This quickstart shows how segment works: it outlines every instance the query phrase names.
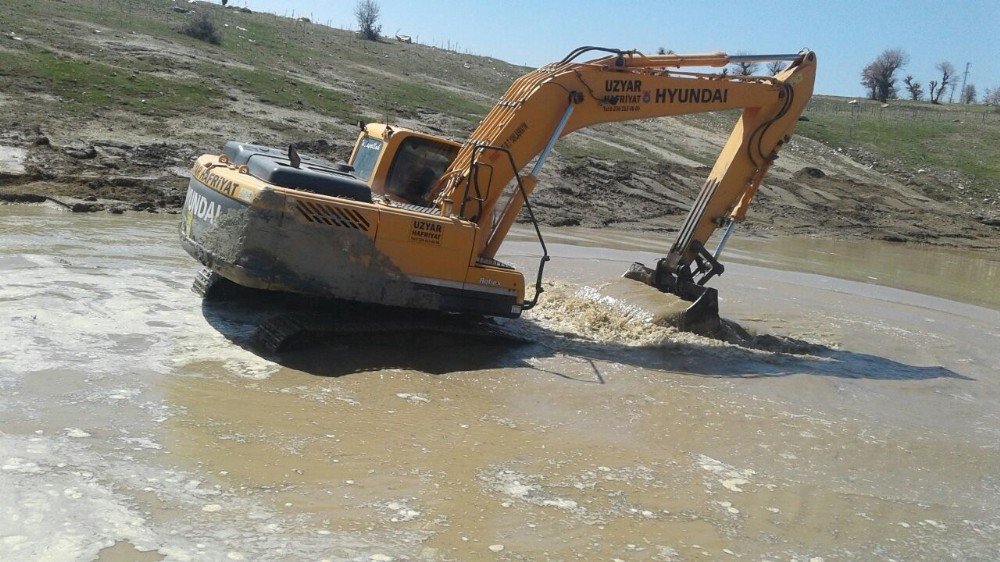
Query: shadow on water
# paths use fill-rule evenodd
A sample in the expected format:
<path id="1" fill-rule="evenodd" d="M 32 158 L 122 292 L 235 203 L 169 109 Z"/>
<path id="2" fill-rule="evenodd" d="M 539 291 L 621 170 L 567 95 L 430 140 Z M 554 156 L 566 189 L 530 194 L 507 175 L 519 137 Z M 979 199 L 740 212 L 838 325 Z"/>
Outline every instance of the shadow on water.
<path id="1" fill-rule="evenodd" d="M 748 334 L 738 326 L 721 338 L 728 343 L 687 334 L 650 345 L 630 345 L 594 340 L 575 334 L 556 332 L 527 319 L 497 320 L 334 302 L 315 303 L 261 292 L 254 297 L 220 301 L 203 300 L 202 312 L 207 321 L 234 344 L 283 366 L 319 376 L 336 377 L 354 373 L 403 368 L 437 375 L 491 369 L 529 369 L 581 383 L 604 384 L 601 363 L 617 363 L 639 368 L 713 377 L 744 378 L 772 377 L 799 374 L 875 380 L 922 380 L 940 378 L 972 379 L 941 366 L 915 366 L 879 356 L 843 350 L 781 336 Z M 270 319 L 290 314 L 323 319 L 324 328 L 299 333 L 277 352 L 270 352 L 261 347 L 258 337 L 259 327 Z"/>
<path id="2" fill-rule="evenodd" d="M 306 300 L 292 295 L 242 289 L 222 300 L 202 300 L 202 313 L 210 325 L 229 340 L 250 352 L 286 367 L 321 376 L 335 376 L 388 369 L 411 369 L 433 374 L 500 368 L 528 367 L 522 348 L 535 346 L 523 338 L 505 331 L 490 319 L 326 300 Z M 292 318 L 302 331 L 287 330 L 285 318 Z M 283 326 L 287 332 L 268 338 L 261 333 L 280 332 Z M 262 330 L 276 325 L 280 327 L 275 330 Z"/>

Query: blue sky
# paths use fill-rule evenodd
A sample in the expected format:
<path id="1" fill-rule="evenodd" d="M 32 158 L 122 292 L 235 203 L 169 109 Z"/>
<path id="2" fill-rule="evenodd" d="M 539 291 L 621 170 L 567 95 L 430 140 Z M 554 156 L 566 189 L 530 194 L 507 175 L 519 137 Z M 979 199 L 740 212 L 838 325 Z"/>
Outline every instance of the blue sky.
<path id="1" fill-rule="evenodd" d="M 885 48 L 903 48 L 911 57 L 905 70 L 925 85 L 936 76 L 935 64 L 948 59 L 961 73 L 970 61 L 969 83 L 976 84 L 980 96 L 986 88 L 1000 87 L 1000 0 L 962 1 L 887 1 L 871 0 L 755 2 L 560 0 L 549 1 L 451 0 L 447 2 L 425 2 L 414 0 L 378 0 L 382 13 L 383 34 L 404 33 L 427 43 L 499 58 L 513 63 L 537 66 L 559 59 L 578 45 L 594 45 L 654 52 L 660 45 L 679 53 L 715 51 L 765 53 L 794 52 L 807 47 L 817 52 L 820 62 L 816 93 L 856 96 L 864 93 L 859 83 L 860 70 Z M 311 17 L 315 21 L 341 27 L 357 27 L 353 13 L 356 0 L 231 0 L 235 4 L 280 14 Z"/>

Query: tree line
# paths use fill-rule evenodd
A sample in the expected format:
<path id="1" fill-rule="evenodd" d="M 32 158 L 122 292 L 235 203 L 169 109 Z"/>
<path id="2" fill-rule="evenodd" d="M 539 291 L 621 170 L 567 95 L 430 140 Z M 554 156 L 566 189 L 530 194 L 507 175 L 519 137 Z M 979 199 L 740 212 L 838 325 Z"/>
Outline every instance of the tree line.
<path id="1" fill-rule="evenodd" d="M 899 73 L 909 62 L 909 55 L 900 48 L 892 48 L 883 51 L 861 71 L 861 83 L 866 89 L 869 98 L 883 102 L 900 98 Z M 359 27 L 359 34 L 362 38 L 373 41 L 379 41 L 382 26 L 377 23 L 381 14 L 379 4 L 374 0 L 358 0 L 354 11 Z M 931 103 L 940 104 L 945 92 L 956 87 L 958 77 L 954 65 L 948 61 L 941 61 L 936 66 L 935 78 L 927 82 L 927 98 Z M 751 76 L 762 70 L 761 65 L 754 61 L 738 61 L 724 68 L 721 74 L 726 75 Z M 902 80 L 902 88 L 912 101 L 923 100 L 925 95 L 924 84 L 908 73 Z M 959 95 L 959 102 L 965 104 L 977 103 L 977 90 L 974 84 L 965 84 Z M 1000 87 L 985 90 L 982 103 L 989 105 L 1000 105 Z M 771 61 L 763 70 L 772 75 L 776 74 L 785 68 L 785 62 Z M 670 50 L 659 47 L 658 55 L 675 54 Z M 746 54 L 740 50 L 737 55 Z"/>
<path id="2" fill-rule="evenodd" d="M 869 98 L 883 102 L 893 99 L 899 99 L 901 94 L 898 75 L 909 62 L 909 55 L 901 49 L 896 48 L 885 50 L 880 54 L 861 71 L 861 85 L 865 87 Z M 935 67 L 937 74 L 927 82 L 926 100 L 939 105 L 945 93 L 949 88 L 953 93 L 958 81 L 958 76 L 954 65 L 948 61 L 941 61 Z M 902 80 L 902 89 L 911 100 L 917 101 L 925 99 L 924 85 L 911 74 L 907 74 Z M 959 103 L 968 104 L 977 102 L 977 89 L 973 83 L 965 84 L 959 94 Z M 991 89 L 986 88 L 981 103 L 996 105 L 1000 104 L 1000 87 Z"/>

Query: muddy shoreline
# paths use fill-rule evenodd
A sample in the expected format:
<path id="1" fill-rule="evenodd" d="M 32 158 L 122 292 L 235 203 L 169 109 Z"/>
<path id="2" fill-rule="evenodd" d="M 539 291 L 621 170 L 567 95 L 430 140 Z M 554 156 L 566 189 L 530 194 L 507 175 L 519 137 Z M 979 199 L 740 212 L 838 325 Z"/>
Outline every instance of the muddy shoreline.
<path id="1" fill-rule="evenodd" d="M 182 203 L 189 170 L 198 154 L 219 152 L 229 139 L 281 147 L 293 143 L 300 152 L 335 160 L 347 159 L 357 133 L 356 120 L 383 121 L 462 142 L 515 77 L 529 70 L 499 61 L 408 43 L 358 41 L 352 33 L 293 19 L 198 5 L 230 25 L 224 49 L 186 40 L 175 32 L 189 14 L 164 0 L 145 5 L 143 24 L 111 15 L 106 6 L 89 0 L 12 5 L 2 50 L 6 59 L 0 101 L 0 202 L 19 203 L 52 199 L 77 212 L 175 212 Z M 951 247 L 992 248 L 1000 245 L 1000 190 L 992 167 L 952 166 L 964 160 L 904 158 L 898 146 L 847 136 L 845 146 L 828 145 L 808 137 L 805 122 L 773 164 L 741 230 L 755 234 L 924 243 Z M 678 228 L 725 143 L 737 114 L 725 112 L 603 124 L 585 128 L 560 141 L 542 171 L 532 200 L 538 217 L 546 225 L 668 233 Z M 849 100 L 817 96 L 804 118 L 837 124 Z M 273 37 L 295 37 L 295 55 Z M 991 130 L 971 127 L 967 132 L 987 140 Z M 946 146 L 912 147 L 935 154 Z M 970 146 L 956 137 L 951 144 Z M 419 84 L 422 94 L 408 91 Z"/>
<path id="2" fill-rule="evenodd" d="M 923 195 L 906 200 L 907 189 L 936 194 L 943 182 L 932 174 L 912 175 L 904 184 L 885 175 L 882 187 L 874 184 L 877 178 L 852 176 L 852 171 L 825 160 L 824 169 L 807 165 L 793 172 L 777 171 L 769 176 L 741 229 L 750 234 L 766 236 L 794 235 L 839 239 L 868 239 L 974 248 L 991 248 L 1000 244 L 1000 217 L 992 207 L 975 208 L 955 200 L 937 200 Z M 142 212 L 177 213 L 183 203 L 191 163 L 200 154 L 214 149 L 184 142 L 130 143 L 114 140 L 54 140 L 37 130 L 8 133 L 0 139 L 0 204 L 34 204 L 49 200 L 72 212 Z M 647 166 L 590 159 L 582 163 L 567 163 L 555 157 L 556 164 L 542 173 L 540 187 L 532 197 L 536 215 L 545 226 L 611 227 L 620 230 L 669 233 L 678 228 L 707 171 L 707 167 L 664 162 Z M 317 139 L 293 143 L 299 151 L 335 160 L 347 160 L 351 144 Z"/>

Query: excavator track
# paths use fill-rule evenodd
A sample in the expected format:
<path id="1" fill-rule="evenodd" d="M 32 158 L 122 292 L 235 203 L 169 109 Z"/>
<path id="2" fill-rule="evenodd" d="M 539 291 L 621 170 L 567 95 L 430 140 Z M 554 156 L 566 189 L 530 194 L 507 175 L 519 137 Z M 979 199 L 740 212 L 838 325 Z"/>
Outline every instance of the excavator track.
<path id="1" fill-rule="evenodd" d="M 372 342 L 391 334 L 419 334 L 422 338 L 429 335 L 448 336 L 464 343 L 486 343 L 515 345 L 531 343 L 528 339 L 506 329 L 488 318 L 420 312 L 412 313 L 394 311 L 390 314 L 362 306 L 346 305 L 339 310 L 326 313 L 285 312 L 269 317 L 258 325 L 253 338 L 255 346 L 269 353 L 279 353 L 311 340 L 332 341 L 351 338 L 371 338 Z"/>
<path id="2" fill-rule="evenodd" d="M 200 296 L 204 299 L 213 300 L 220 300 L 232 295 L 239 286 L 225 278 L 208 268 L 202 268 L 196 275 L 191 287 L 192 291 Z"/>
<path id="3" fill-rule="evenodd" d="M 489 317 L 455 314 L 415 309 L 404 309 L 347 301 L 310 297 L 241 287 L 205 267 L 195 276 L 191 290 L 204 298 L 207 303 L 220 303 L 210 307 L 224 316 L 239 325 L 247 322 L 247 313 L 261 319 L 261 313 L 268 315 L 261 320 L 250 320 L 252 333 L 248 345 L 259 350 L 273 354 L 314 341 L 333 342 L 361 337 L 375 341 L 390 334 L 405 335 L 410 334 L 448 336 L 452 342 L 516 345 L 530 343 L 528 339 L 505 328 Z"/>
<path id="4" fill-rule="evenodd" d="M 276 353 L 284 347 L 294 338 L 308 331 L 306 326 L 302 323 L 292 314 L 281 314 L 267 319 L 258 326 L 254 334 L 254 342 L 255 346 L 269 353 Z"/>
<path id="5" fill-rule="evenodd" d="M 191 288 L 193 292 L 202 297 L 206 297 L 210 290 L 210 288 L 215 280 L 221 278 L 218 274 L 207 268 L 202 268 L 196 275 Z"/>

